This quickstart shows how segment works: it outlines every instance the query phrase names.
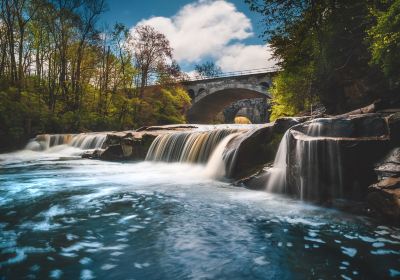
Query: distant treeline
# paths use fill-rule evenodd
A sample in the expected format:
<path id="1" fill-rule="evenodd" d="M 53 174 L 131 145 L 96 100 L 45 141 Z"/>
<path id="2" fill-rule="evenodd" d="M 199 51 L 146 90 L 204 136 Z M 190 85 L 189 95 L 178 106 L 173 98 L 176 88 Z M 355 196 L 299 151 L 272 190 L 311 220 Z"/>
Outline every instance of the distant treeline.
<path id="1" fill-rule="evenodd" d="M 130 129 L 144 125 L 185 122 L 185 111 L 190 104 L 190 98 L 177 82 L 183 77 L 177 63 L 173 60 L 171 47 L 166 37 L 149 26 L 139 26 L 129 31 L 123 24 L 116 24 L 110 28 L 103 28 L 99 20 L 102 14 L 107 8 L 104 0 L 0 0 L 0 150 L 20 145 L 35 134 L 49 132 L 54 133 L 105 130 L 115 130 Z"/>
<path id="2" fill-rule="evenodd" d="M 259 12 L 263 15 L 265 29 L 264 36 L 272 48 L 276 58 L 280 59 L 280 65 L 283 70 L 276 78 L 272 89 L 273 101 L 272 118 L 288 115 L 294 115 L 301 111 L 309 110 L 314 105 L 321 103 L 326 107 L 329 113 L 340 113 L 370 103 L 377 99 L 384 99 L 391 103 L 399 100 L 400 91 L 400 0 L 289 0 L 285 1 L 275 0 L 245 0 L 252 10 Z"/>

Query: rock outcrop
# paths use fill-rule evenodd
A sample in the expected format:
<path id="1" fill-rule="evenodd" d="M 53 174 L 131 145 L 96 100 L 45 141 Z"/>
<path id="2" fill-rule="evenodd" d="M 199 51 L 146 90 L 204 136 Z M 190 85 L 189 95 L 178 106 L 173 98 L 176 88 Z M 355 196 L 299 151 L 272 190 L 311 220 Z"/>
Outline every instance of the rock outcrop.
<path id="1" fill-rule="evenodd" d="M 373 105 L 341 116 L 309 119 L 311 117 L 282 118 L 268 124 L 245 130 L 228 143 L 223 154 L 226 170 L 226 176 L 240 184 L 252 189 L 266 189 L 276 167 L 270 168 L 276 158 L 278 147 L 283 146 L 280 157 L 283 162 L 284 172 L 280 182 L 285 185 L 268 191 L 279 191 L 306 200 L 333 205 L 336 199 L 346 199 L 367 202 L 371 212 L 377 213 L 393 221 L 400 222 L 400 113 L 395 111 L 375 112 L 377 107 Z M 144 160 L 151 144 L 156 136 L 184 131 L 197 131 L 198 125 L 171 125 L 146 127 L 133 131 L 109 133 L 102 150 L 96 150 L 90 154 L 85 154 L 84 157 L 95 158 L 106 160 Z"/>
<path id="2" fill-rule="evenodd" d="M 238 180 L 245 178 L 257 172 L 267 164 L 273 161 L 275 157 L 277 149 L 284 133 L 291 127 L 299 124 L 308 118 L 280 118 L 274 122 L 266 125 L 264 127 L 251 130 L 232 141 L 229 145 L 225 153 L 228 167 L 227 173 L 228 177 Z"/>
<path id="3" fill-rule="evenodd" d="M 390 147 L 390 132 L 386 118 L 378 114 L 361 114 L 335 118 L 325 118 L 313 120 L 297 126 L 290 130 L 290 134 L 288 146 L 288 155 L 287 192 L 307 200 L 323 202 L 338 198 L 346 198 L 356 200 L 364 198 L 367 191 L 366 187 L 377 179 L 373 169 L 374 165 Z"/>
<path id="4" fill-rule="evenodd" d="M 326 202 L 336 198 L 364 199 L 367 193 L 367 186 L 376 181 L 376 175 L 374 171 L 374 165 L 391 147 L 391 134 L 388 119 L 380 114 L 372 113 L 373 114 L 347 115 L 336 118 L 321 118 L 307 121 L 307 119 L 282 119 L 271 125 L 253 132 L 240 142 L 236 150 L 236 161 L 231 175 L 238 180 L 252 173 L 257 173 L 254 177 L 245 180 L 245 185 L 254 188 L 263 180 L 268 181 L 270 171 L 267 166 L 274 160 L 277 148 L 284 132 L 289 129 L 285 137 L 287 153 L 285 157 L 287 165 L 285 175 L 285 186 L 278 190 L 303 199 L 321 202 Z M 264 171 L 256 172 L 264 167 Z M 264 183 L 264 188 L 268 184 Z"/>
<path id="5" fill-rule="evenodd" d="M 369 191 L 367 198 L 368 205 L 379 215 L 390 221 L 400 225 L 400 177 L 391 177 L 382 180 L 377 183 L 370 186 Z"/>
<path id="6" fill-rule="evenodd" d="M 115 132 L 106 134 L 108 135 L 103 145 L 104 149 L 86 153 L 82 156 L 85 158 L 97 158 L 103 160 L 113 161 L 130 160 L 144 160 L 151 144 L 158 135 L 178 132 L 179 131 L 185 131 L 195 129 L 198 127 L 191 125 L 168 125 L 166 126 L 157 126 L 143 127 L 135 131 Z"/>
<path id="7" fill-rule="evenodd" d="M 367 198 L 368 206 L 378 215 L 385 217 L 389 220 L 394 222 L 400 225 L 400 147 L 396 147 L 389 152 L 384 159 L 377 163 L 374 169 L 377 175 L 379 181 L 368 188 L 369 192 Z"/>

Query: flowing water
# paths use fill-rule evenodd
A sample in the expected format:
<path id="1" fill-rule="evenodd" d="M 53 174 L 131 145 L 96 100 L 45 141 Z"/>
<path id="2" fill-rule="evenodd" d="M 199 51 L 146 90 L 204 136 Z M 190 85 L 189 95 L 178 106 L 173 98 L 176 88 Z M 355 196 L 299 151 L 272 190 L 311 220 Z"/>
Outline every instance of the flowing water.
<path id="1" fill-rule="evenodd" d="M 171 134 L 159 135 L 153 142 L 149 149 L 146 160 L 155 161 L 178 162 L 204 163 L 207 162 L 213 151 L 217 146 L 220 141 L 230 134 L 237 131 L 233 129 L 215 129 L 217 130 L 194 132 L 183 132 Z"/>
<path id="2" fill-rule="evenodd" d="M 28 143 L 26 149 L 34 151 L 40 151 L 47 150 L 53 147 L 60 146 L 64 145 L 74 147 L 85 150 L 96 149 L 101 148 L 106 139 L 106 133 L 82 133 L 80 134 L 52 134 L 54 135 L 47 134 L 39 135 Z"/>
<path id="3" fill-rule="evenodd" d="M 222 148 L 235 134 L 227 134 L 210 150 L 207 164 L 153 162 L 122 163 L 80 159 L 84 144 L 75 146 L 69 140 L 58 145 L 50 145 L 41 151 L 24 150 L 16 153 L 0 155 L 0 279 L 369 279 L 400 278 L 400 228 L 382 225 L 368 219 L 314 206 L 273 194 L 248 190 L 214 179 L 215 174 L 209 171 L 221 168 Z"/>
<path id="4" fill-rule="evenodd" d="M 296 194 L 301 200 L 308 200 L 317 201 L 322 198 L 343 198 L 343 185 L 341 155 L 340 146 L 338 138 L 326 136 L 327 128 L 321 121 L 325 119 L 316 119 L 308 123 L 308 128 L 304 133 L 291 129 L 287 130 L 281 141 L 272 167 L 269 171 L 269 175 L 266 184 L 266 190 L 271 192 Z M 288 190 L 288 170 L 297 177 L 296 184 L 296 191 Z M 294 152 L 294 155 L 289 154 Z"/>

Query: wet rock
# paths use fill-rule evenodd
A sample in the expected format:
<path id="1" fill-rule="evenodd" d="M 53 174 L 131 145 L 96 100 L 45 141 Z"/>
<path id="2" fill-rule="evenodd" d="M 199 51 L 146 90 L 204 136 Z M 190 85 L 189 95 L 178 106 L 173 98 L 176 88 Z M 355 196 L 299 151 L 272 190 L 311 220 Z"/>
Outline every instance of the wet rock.
<path id="1" fill-rule="evenodd" d="M 375 211 L 383 217 L 400 225 L 400 177 L 395 178 L 391 177 L 382 180 L 377 183 L 370 186 L 369 191 L 367 198 L 368 205 Z"/>
<path id="2" fill-rule="evenodd" d="M 290 128 L 303 122 L 309 119 L 309 117 L 303 117 L 299 118 L 291 117 L 284 117 L 277 119 L 274 123 L 275 131 L 276 131 L 283 134 L 286 131 Z"/>
<path id="3" fill-rule="evenodd" d="M 123 157 L 128 158 L 126 157 L 131 157 L 133 153 L 133 144 L 134 142 L 132 138 L 130 137 L 125 137 L 121 139 L 120 143 L 122 151 Z"/>
<path id="4" fill-rule="evenodd" d="M 106 147 L 104 151 L 100 154 L 99 158 L 103 160 L 108 160 L 112 161 L 119 160 L 144 160 L 146 156 L 148 150 L 150 146 L 156 135 L 143 134 L 131 135 L 117 136 L 119 135 L 110 135 L 106 142 Z"/>
<path id="5" fill-rule="evenodd" d="M 400 177 L 400 147 L 399 147 L 392 149 L 383 159 L 375 165 L 375 169 L 374 170 L 378 176 L 378 179 L 381 180 L 385 178 L 392 177 Z"/>
<path id="6" fill-rule="evenodd" d="M 242 178 L 234 182 L 235 187 L 236 186 L 243 186 L 249 189 L 256 190 L 265 190 L 266 188 L 266 183 L 268 179 L 269 175 L 269 169 L 271 168 L 271 164 L 268 164 L 261 169 L 255 173 L 248 176 L 244 178 Z"/>
<path id="7" fill-rule="evenodd" d="M 399 145 L 400 141 L 400 112 L 398 112 L 393 114 L 388 117 L 388 123 L 390 131 L 391 137 L 391 141 L 394 146 L 395 146 Z"/>
<path id="8" fill-rule="evenodd" d="M 255 173 L 261 169 L 267 164 L 273 162 L 280 142 L 286 130 L 293 126 L 297 125 L 309 118 L 307 117 L 303 118 L 282 118 L 278 119 L 273 123 L 266 124 L 264 127 L 250 131 L 230 143 L 226 156 L 229 168 L 227 173 L 228 177 L 239 180 L 249 176 Z"/>
<path id="9" fill-rule="evenodd" d="M 164 126 L 157 126 L 143 127 L 135 131 L 115 132 L 107 134 L 107 137 L 104 143 L 104 150 L 98 155 L 83 155 L 88 158 L 99 158 L 103 160 L 117 161 L 126 160 L 144 160 L 153 140 L 159 135 L 194 129 L 198 127 L 192 125 L 168 125 Z"/>
<path id="10" fill-rule="evenodd" d="M 374 114 L 353 115 L 345 117 L 322 118 L 314 119 L 296 127 L 295 130 L 303 133 L 309 136 L 331 137 L 344 138 L 364 138 L 369 137 L 373 138 L 380 137 L 388 137 L 389 131 L 387 120 L 379 114 L 372 113 Z"/>
<path id="11" fill-rule="evenodd" d="M 229 144 L 226 153 L 226 160 L 228 168 L 227 173 L 228 177 L 238 180 L 251 175 L 261 169 L 264 164 L 273 161 L 277 147 L 283 134 L 274 134 L 274 125 L 270 124 L 265 127 L 247 133 L 237 138 Z"/>
<path id="12" fill-rule="evenodd" d="M 124 153 L 121 145 L 110 145 L 101 153 L 99 158 L 102 160 L 111 161 L 121 160 L 124 159 Z"/>
<path id="13" fill-rule="evenodd" d="M 86 151 L 86 152 L 82 154 L 82 158 L 91 159 L 99 159 L 101 154 L 103 153 L 103 150 L 99 149 L 97 149 L 93 151 Z"/>
<path id="14" fill-rule="evenodd" d="M 376 175 L 374 171 L 374 165 L 390 147 L 390 132 L 385 118 L 378 114 L 347 115 L 339 118 L 328 118 L 316 119 L 293 127 L 288 138 L 288 147 L 286 181 L 285 191 L 297 197 L 322 203 L 338 198 L 344 198 L 352 200 L 363 200 L 367 193 L 367 186 L 376 181 Z"/>

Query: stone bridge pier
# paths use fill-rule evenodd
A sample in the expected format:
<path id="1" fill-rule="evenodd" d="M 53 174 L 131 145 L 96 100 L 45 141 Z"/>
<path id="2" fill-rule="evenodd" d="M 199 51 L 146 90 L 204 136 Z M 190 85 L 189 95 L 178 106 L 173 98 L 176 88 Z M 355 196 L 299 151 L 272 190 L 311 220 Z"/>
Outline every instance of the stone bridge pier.
<path id="1" fill-rule="evenodd" d="M 212 123 L 216 116 L 226 108 L 239 100 L 252 99 L 259 99 L 267 104 L 267 100 L 271 98 L 268 92 L 272 82 L 272 78 L 275 72 L 268 72 L 266 73 L 259 73 L 242 75 L 225 77 L 219 77 L 200 80 L 187 81 L 183 82 L 183 85 L 192 99 L 192 105 L 187 114 L 187 118 L 190 123 Z M 237 110 L 243 117 L 250 108 L 241 110 L 240 106 L 232 106 L 231 111 Z M 254 122 L 265 122 L 266 120 L 251 120 Z"/>

